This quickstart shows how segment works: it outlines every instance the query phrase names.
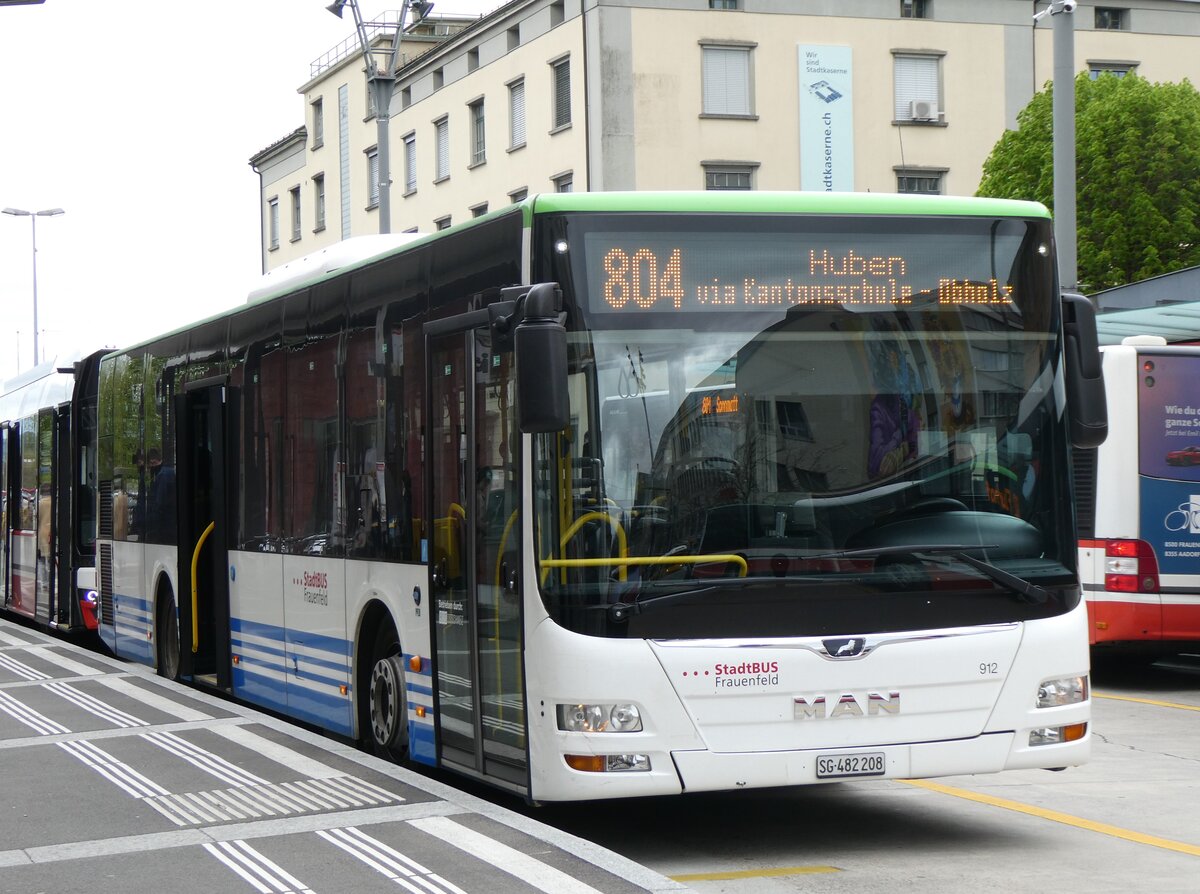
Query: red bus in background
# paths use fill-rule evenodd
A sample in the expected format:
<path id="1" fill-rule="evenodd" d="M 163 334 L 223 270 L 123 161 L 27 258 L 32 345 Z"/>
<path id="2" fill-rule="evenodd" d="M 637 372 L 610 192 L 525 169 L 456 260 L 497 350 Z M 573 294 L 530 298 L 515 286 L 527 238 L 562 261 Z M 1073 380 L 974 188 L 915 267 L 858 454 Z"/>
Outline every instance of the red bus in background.
<path id="1" fill-rule="evenodd" d="M 1195 389 L 1200 376 L 1200 346 L 1169 346 L 1158 336 L 1135 336 L 1101 349 L 1109 418 L 1121 422 L 1112 426 L 1107 440 L 1097 449 L 1075 451 L 1074 464 L 1079 533 L 1079 569 L 1087 603 L 1093 657 L 1115 652 L 1135 652 L 1151 658 L 1177 653 L 1200 643 L 1200 397 Z"/>

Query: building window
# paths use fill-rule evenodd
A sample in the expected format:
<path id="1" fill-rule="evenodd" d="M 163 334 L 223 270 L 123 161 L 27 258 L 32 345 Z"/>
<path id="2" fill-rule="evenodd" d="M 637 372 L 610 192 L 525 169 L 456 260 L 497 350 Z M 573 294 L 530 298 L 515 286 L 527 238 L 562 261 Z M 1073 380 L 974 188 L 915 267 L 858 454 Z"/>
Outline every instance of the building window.
<path id="1" fill-rule="evenodd" d="M 447 216 L 434 220 L 435 229 L 439 231 L 447 229 L 451 226 L 452 217 L 448 215 Z"/>
<path id="2" fill-rule="evenodd" d="M 432 81 L 433 89 L 436 90 L 441 89 L 444 85 L 444 70 L 441 68 L 437 68 L 432 75 Z"/>
<path id="3" fill-rule="evenodd" d="M 301 200 L 300 187 L 296 186 L 289 189 L 289 194 L 291 214 L 291 242 L 298 242 L 301 238 Z"/>
<path id="4" fill-rule="evenodd" d="M 377 147 L 372 147 L 366 151 L 368 184 L 368 208 L 375 208 L 379 202 L 379 160 Z"/>
<path id="5" fill-rule="evenodd" d="M 573 192 L 573 172 L 568 171 L 553 176 L 551 179 L 555 192 L 560 193 L 568 193 Z"/>
<path id="6" fill-rule="evenodd" d="M 528 196 L 528 188 L 520 188 L 509 193 L 508 195 L 512 203 L 519 203 L 525 201 Z"/>
<path id="7" fill-rule="evenodd" d="M 510 114 L 510 149 L 520 148 L 526 144 L 526 128 L 524 79 L 509 84 Z"/>
<path id="8" fill-rule="evenodd" d="M 471 125 L 470 166 L 480 165 L 486 162 L 485 115 L 484 101 L 481 97 L 468 105 Z"/>
<path id="9" fill-rule="evenodd" d="M 896 121 L 909 122 L 937 122 L 941 119 L 940 102 L 940 77 L 941 55 L 894 53 L 894 117 Z"/>
<path id="10" fill-rule="evenodd" d="M 755 165 L 748 164 L 704 163 L 705 190 L 753 190 L 753 176 Z"/>
<path id="11" fill-rule="evenodd" d="M 1095 80 L 1103 74 L 1110 74 L 1116 77 L 1121 78 L 1132 72 L 1136 71 L 1138 63 L 1129 61 L 1097 61 L 1089 60 L 1088 63 L 1090 80 Z"/>
<path id="12" fill-rule="evenodd" d="M 520 46 L 520 36 L 519 27 L 515 26 L 508 29 L 506 33 L 506 38 L 507 50 L 511 52 Z"/>
<path id="13" fill-rule="evenodd" d="M 556 2 L 552 3 L 550 8 L 551 20 L 551 27 L 555 27 L 563 23 L 565 19 L 565 3 L 560 0 L 556 0 Z"/>
<path id="14" fill-rule="evenodd" d="M 919 169 L 898 169 L 896 170 L 897 182 L 897 192 L 903 194 L 942 195 L 942 183 L 945 171 L 941 170 Z"/>
<path id="15" fill-rule="evenodd" d="M 435 122 L 435 140 L 436 156 L 435 183 L 449 177 L 449 148 L 448 119 L 444 117 Z"/>
<path id="16" fill-rule="evenodd" d="M 900 0 L 900 18 L 915 18 L 922 19 L 931 17 L 931 3 L 927 0 Z"/>
<path id="17" fill-rule="evenodd" d="M 1128 10 L 1119 8 L 1103 7 L 1095 7 L 1094 27 L 1098 30 L 1128 30 Z"/>
<path id="18" fill-rule="evenodd" d="M 467 54 L 467 66 L 468 72 L 473 72 L 479 68 L 479 48 L 471 48 Z"/>
<path id="19" fill-rule="evenodd" d="M 552 111 L 553 131 L 569 126 L 571 121 L 570 76 L 569 57 L 551 63 L 553 74 L 553 107 Z"/>
<path id="20" fill-rule="evenodd" d="M 326 224 L 326 202 L 324 173 L 314 174 L 312 178 L 313 190 L 314 222 L 314 232 L 324 231 Z"/>
<path id="21" fill-rule="evenodd" d="M 417 188 L 416 167 L 416 157 L 415 134 L 409 133 L 403 137 L 404 148 L 405 182 L 404 193 L 408 195 L 416 192 Z"/>
<path id="22" fill-rule="evenodd" d="M 471 214 L 472 218 L 476 218 L 484 216 L 488 211 L 488 203 L 484 202 L 470 207 Z"/>
<path id="23" fill-rule="evenodd" d="M 754 114 L 751 85 L 751 46 L 702 46 L 702 114 L 717 116 L 750 116 Z"/>
<path id="24" fill-rule="evenodd" d="M 709 8 L 717 10 L 734 10 L 738 9 L 738 0 L 709 0 Z"/>
<path id="25" fill-rule="evenodd" d="M 411 87 L 406 86 L 402 88 L 400 93 L 401 103 L 401 109 L 407 109 L 411 104 Z"/>
<path id="26" fill-rule="evenodd" d="M 279 248 L 279 227 L 280 223 L 279 214 L 279 203 L 277 197 L 272 197 L 268 202 L 268 246 L 269 250 L 275 250 Z"/>
<path id="27" fill-rule="evenodd" d="M 312 149 L 318 149 L 323 145 L 324 139 L 323 112 L 323 99 L 317 98 L 311 104 Z"/>

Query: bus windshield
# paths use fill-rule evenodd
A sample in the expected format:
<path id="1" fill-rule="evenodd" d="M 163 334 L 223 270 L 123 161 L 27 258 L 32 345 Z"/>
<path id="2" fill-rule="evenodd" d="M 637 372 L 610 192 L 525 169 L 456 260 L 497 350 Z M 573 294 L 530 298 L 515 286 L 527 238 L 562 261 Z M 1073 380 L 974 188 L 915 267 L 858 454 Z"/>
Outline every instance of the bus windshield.
<path id="1" fill-rule="evenodd" d="M 595 635 L 655 637 L 793 636 L 933 628 L 1007 622 L 1062 613 L 1077 604 L 1071 524 L 1062 398 L 1054 389 L 1058 315 L 1048 221 L 1024 219 L 623 215 L 565 215 L 544 231 L 554 279 L 563 284 L 570 331 L 571 428 L 534 438 L 535 503 L 540 585 L 550 616 L 574 630 Z"/>

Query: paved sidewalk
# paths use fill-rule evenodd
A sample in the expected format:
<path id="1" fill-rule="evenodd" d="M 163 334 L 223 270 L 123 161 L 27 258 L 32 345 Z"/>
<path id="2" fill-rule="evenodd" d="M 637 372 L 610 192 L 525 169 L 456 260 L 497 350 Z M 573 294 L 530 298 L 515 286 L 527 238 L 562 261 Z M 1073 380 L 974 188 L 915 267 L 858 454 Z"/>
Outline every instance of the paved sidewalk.
<path id="1" fill-rule="evenodd" d="M 121 662 L 0 619 L 0 892 L 146 892 L 179 894 L 408 891 L 417 894 L 624 894 L 628 892 L 688 892 L 687 888 L 603 848 L 282 721 L 154 676 L 147 668 Z"/>

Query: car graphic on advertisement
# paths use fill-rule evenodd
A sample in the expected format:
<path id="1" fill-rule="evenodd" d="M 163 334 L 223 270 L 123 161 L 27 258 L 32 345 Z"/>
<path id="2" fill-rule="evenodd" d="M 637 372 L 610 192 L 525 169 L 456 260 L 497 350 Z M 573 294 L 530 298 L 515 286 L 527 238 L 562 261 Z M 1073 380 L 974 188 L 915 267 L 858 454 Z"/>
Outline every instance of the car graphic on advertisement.
<path id="1" fill-rule="evenodd" d="M 1171 451 L 1166 454 L 1166 464 L 1176 466 L 1200 465 L 1200 447 L 1194 445 Z"/>

